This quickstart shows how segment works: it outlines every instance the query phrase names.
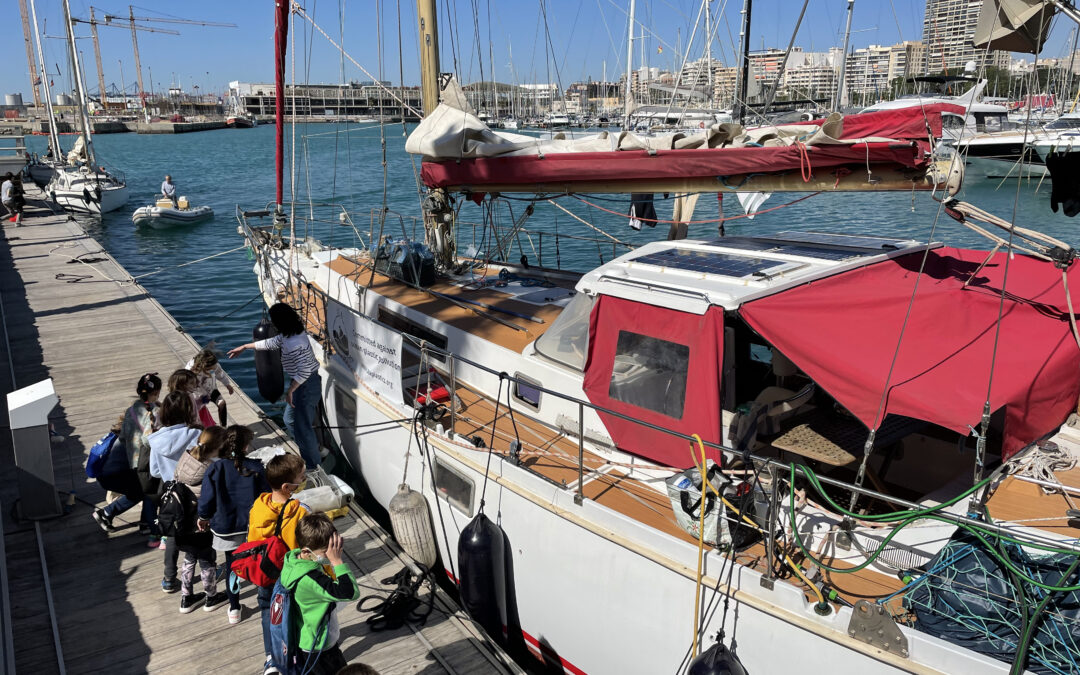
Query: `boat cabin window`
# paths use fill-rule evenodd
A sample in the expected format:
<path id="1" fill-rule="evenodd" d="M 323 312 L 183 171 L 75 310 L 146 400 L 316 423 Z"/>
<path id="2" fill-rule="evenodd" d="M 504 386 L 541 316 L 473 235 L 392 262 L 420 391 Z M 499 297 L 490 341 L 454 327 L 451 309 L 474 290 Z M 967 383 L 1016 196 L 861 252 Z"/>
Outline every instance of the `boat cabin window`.
<path id="1" fill-rule="evenodd" d="M 1006 114 L 1000 114 L 986 113 L 986 114 L 976 114 L 977 126 L 977 130 L 990 133 L 1002 131 L 1006 129 Z"/>
<path id="2" fill-rule="evenodd" d="M 690 352 L 689 346 L 624 330 L 619 332 L 615 350 L 614 363 L 608 394 L 613 399 L 678 419 L 683 417 Z"/>
<path id="3" fill-rule="evenodd" d="M 438 496 L 444 498 L 452 505 L 467 515 L 472 517 L 472 508 L 474 485 L 472 481 L 436 455 L 434 460 L 433 469 L 434 480 Z"/>
<path id="4" fill-rule="evenodd" d="M 1072 117 L 1064 116 L 1052 122 L 1045 127 L 1048 129 L 1055 129 L 1059 130 L 1068 129 L 1080 129 L 1080 117 Z"/>
<path id="5" fill-rule="evenodd" d="M 377 321 L 393 329 L 417 339 L 426 341 L 438 348 L 443 350 L 447 349 L 448 341 L 446 336 L 428 328 L 396 312 L 381 306 L 378 309 Z M 445 357 L 437 353 L 431 353 L 431 357 L 444 363 Z M 405 340 L 405 346 L 408 351 L 415 351 L 416 347 Z"/>
<path id="6" fill-rule="evenodd" d="M 334 398 L 337 421 L 337 425 L 342 427 L 351 428 L 356 426 L 357 412 L 357 404 L 356 399 L 352 392 L 345 389 L 339 386 L 334 386 Z"/>
<path id="7" fill-rule="evenodd" d="M 965 120 L 962 116 L 946 113 L 942 113 L 942 121 L 943 129 L 951 131 L 961 131 L 965 126 Z"/>
<path id="8" fill-rule="evenodd" d="M 577 292 L 545 333 L 535 343 L 536 351 L 549 359 L 583 372 L 588 348 L 589 322 L 595 298 L 585 293 Z"/>
<path id="9" fill-rule="evenodd" d="M 515 382 L 513 391 L 515 398 L 532 408 L 538 410 L 540 405 L 541 393 L 540 388 L 540 383 L 519 373 L 515 373 Z"/>

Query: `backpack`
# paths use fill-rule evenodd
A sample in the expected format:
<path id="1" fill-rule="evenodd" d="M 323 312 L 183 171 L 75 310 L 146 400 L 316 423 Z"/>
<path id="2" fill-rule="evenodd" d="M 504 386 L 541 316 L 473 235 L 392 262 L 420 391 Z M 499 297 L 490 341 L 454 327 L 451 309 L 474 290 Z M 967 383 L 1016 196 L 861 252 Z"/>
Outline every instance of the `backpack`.
<path id="1" fill-rule="evenodd" d="M 89 452 L 86 464 L 85 471 L 88 478 L 99 478 L 110 452 L 118 439 L 117 433 L 113 432 L 109 432 L 93 445 Z"/>
<path id="2" fill-rule="evenodd" d="M 163 493 L 160 498 L 157 519 L 157 524 L 163 536 L 173 537 L 194 532 L 196 523 L 197 501 L 193 492 L 189 486 L 179 481 L 174 480 L 165 483 Z"/>
<path id="3" fill-rule="evenodd" d="M 294 599 L 293 591 L 284 586 L 280 581 L 276 581 L 273 588 L 269 610 L 269 633 L 273 665 L 277 668 L 281 675 L 306 675 L 314 670 L 321 651 L 311 653 L 302 663 L 299 658 L 300 651 L 298 646 L 299 634 L 302 620 L 299 611 L 294 616 L 292 611 Z M 316 643 L 327 627 L 329 618 L 334 606 L 332 603 L 320 623 L 316 633 Z M 306 576 L 314 573 L 318 570 L 311 570 Z"/>
<path id="4" fill-rule="evenodd" d="M 282 506 L 277 519 L 274 534 L 264 539 L 246 542 L 233 551 L 231 571 L 236 575 L 260 587 L 269 588 L 274 586 L 280 575 L 285 556 L 290 549 L 281 536 L 282 521 L 289 503 L 294 500 L 289 499 Z"/>

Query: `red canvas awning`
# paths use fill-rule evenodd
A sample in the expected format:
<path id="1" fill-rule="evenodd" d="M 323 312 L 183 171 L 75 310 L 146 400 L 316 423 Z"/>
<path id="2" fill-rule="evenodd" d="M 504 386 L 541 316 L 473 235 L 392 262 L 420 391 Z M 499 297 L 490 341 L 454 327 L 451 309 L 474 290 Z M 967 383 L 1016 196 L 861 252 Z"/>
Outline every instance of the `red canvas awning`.
<path id="1" fill-rule="evenodd" d="M 641 150 L 485 157 L 467 159 L 423 162 L 421 172 L 422 181 L 430 188 L 466 186 L 482 192 L 486 185 L 520 185 L 524 191 L 538 184 L 566 184 L 575 182 L 603 180 L 611 184 L 624 181 L 703 178 L 715 181 L 718 177 L 801 170 L 825 170 L 852 164 L 860 165 L 885 163 L 911 167 L 926 167 L 930 145 L 925 141 L 905 141 L 831 145 L 663 150 L 653 152 Z M 723 187 L 716 181 L 717 190 Z"/>
<path id="2" fill-rule="evenodd" d="M 609 184 L 624 182 L 704 179 L 714 182 L 718 177 L 796 171 L 828 170 L 847 165 L 887 164 L 905 167 L 926 167 L 931 149 L 928 137 L 940 138 L 942 131 L 942 111 L 964 115 L 963 107 L 949 104 L 935 104 L 876 112 L 848 115 L 843 118 L 841 139 L 885 138 L 891 140 L 843 145 L 820 144 L 808 146 L 709 148 L 647 151 L 633 150 L 575 153 L 571 152 L 424 161 L 421 170 L 422 181 L 429 187 L 465 187 L 482 192 L 487 185 L 519 186 L 526 191 L 540 184 L 549 186 L 601 180 Z M 821 126 L 827 120 L 815 120 L 801 124 Z"/>
<path id="3" fill-rule="evenodd" d="M 919 252 L 821 280 L 743 305 L 739 311 L 746 322 L 866 425 L 877 426 L 880 401 L 923 254 Z M 986 252 L 947 248 L 930 252 L 892 375 L 884 412 L 921 419 L 964 434 L 981 421 L 994 345 L 1006 253 L 996 253 L 965 290 L 963 284 L 987 256 Z M 1017 254 L 1010 264 L 990 401 L 992 411 L 1005 408 L 1005 458 L 1058 427 L 1076 407 L 1080 389 L 1080 350 L 1071 334 L 1060 271 L 1048 263 Z M 1069 271 L 1070 288 L 1080 288 L 1080 272 L 1075 264 Z"/>
<path id="4" fill-rule="evenodd" d="M 585 394 L 592 403 L 640 420 L 689 435 L 697 433 L 705 441 L 719 443 L 721 439 L 721 415 L 720 384 L 723 347 L 723 314 L 718 307 L 699 315 L 603 295 L 598 298 L 590 317 L 590 335 L 584 381 Z M 668 466 L 681 467 L 690 465 L 689 445 L 686 441 L 612 415 L 601 413 L 600 417 L 618 448 Z M 641 344 L 647 340 L 664 341 L 657 352 Z M 710 448 L 706 455 L 719 463 L 719 454 Z M 624 375 L 613 379 L 616 367 Z"/>

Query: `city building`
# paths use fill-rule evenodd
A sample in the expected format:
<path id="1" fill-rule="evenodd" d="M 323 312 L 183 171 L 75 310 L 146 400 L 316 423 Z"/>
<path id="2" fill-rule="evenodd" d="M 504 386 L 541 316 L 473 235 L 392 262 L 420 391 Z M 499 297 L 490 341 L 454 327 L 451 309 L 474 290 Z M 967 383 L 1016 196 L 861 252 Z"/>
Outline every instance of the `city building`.
<path id="1" fill-rule="evenodd" d="M 922 41 L 925 46 L 925 58 L 924 73 L 939 73 L 947 70 L 951 74 L 962 73 L 969 62 L 974 62 L 977 68 L 987 67 L 1008 68 L 1010 53 L 1003 51 L 989 51 L 975 48 L 972 41 L 980 10 L 984 3 L 980 0 L 927 0 L 924 20 Z"/>
<path id="2" fill-rule="evenodd" d="M 285 114 L 289 116 L 314 117 L 333 119 L 342 119 L 382 115 L 391 118 L 416 118 L 388 93 L 387 89 L 415 110 L 422 109 L 420 87 L 391 87 L 387 81 L 380 85 L 373 82 L 352 82 L 347 84 L 301 84 L 287 86 Z M 234 81 L 229 83 L 229 100 L 242 110 L 250 114 L 261 115 L 271 115 L 275 113 L 276 87 L 274 83 L 249 83 Z"/>

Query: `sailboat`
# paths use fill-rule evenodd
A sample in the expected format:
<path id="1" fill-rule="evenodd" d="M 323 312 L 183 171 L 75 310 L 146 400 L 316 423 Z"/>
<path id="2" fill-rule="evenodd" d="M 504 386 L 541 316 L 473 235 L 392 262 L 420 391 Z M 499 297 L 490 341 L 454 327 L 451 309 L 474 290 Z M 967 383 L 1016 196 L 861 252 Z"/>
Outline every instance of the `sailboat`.
<path id="1" fill-rule="evenodd" d="M 127 203 L 128 189 L 124 177 L 120 172 L 110 171 L 98 164 L 91 136 L 91 124 L 87 110 L 86 93 L 71 17 L 69 1 L 64 0 L 63 4 L 68 35 L 69 48 L 75 77 L 79 107 L 81 134 L 75 146 L 67 155 L 67 164 L 62 167 L 53 164 L 55 174 L 45 188 L 46 194 L 56 203 L 66 210 L 100 215 L 117 209 Z M 51 149 L 55 138 L 55 124 L 50 107 Z M 56 142 L 54 152 L 58 154 L 60 145 Z"/>
<path id="2" fill-rule="evenodd" d="M 404 495 L 425 509 L 415 528 L 395 531 L 408 553 L 457 584 L 470 615 L 494 638 L 566 673 L 682 673 L 708 659 L 724 672 L 950 673 L 1067 672 L 1076 662 L 1079 553 L 1069 501 L 1079 488 L 1080 426 L 1080 343 L 1069 290 L 1080 282 L 1074 250 L 956 200 L 960 166 L 937 158 L 926 131 L 940 139 L 945 108 L 852 115 L 762 131 L 704 132 L 697 139 L 613 137 L 513 142 L 484 127 L 452 84 L 440 82 L 435 0 L 419 0 L 424 118 L 406 146 L 423 160 L 425 242 L 407 240 L 380 217 L 357 248 L 333 248 L 306 235 L 283 199 L 282 97 L 277 101 L 276 200 L 269 209 L 237 210 L 242 234 L 255 253 L 255 274 L 266 303 L 287 302 L 303 316 L 322 377 L 326 425 L 342 455 L 394 519 Z M 951 248 L 934 239 L 789 231 L 766 237 L 677 238 L 645 244 L 582 275 L 505 255 L 524 219 L 492 238 L 490 250 L 462 256 L 455 250 L 458 194 L 489 204 L 505 192 L 587 199 L 588 193 L 715 193 L 721 184 L 732 191 L 933 191 L 954 218 L 996 239 L 992 252 Z M 307 17 L 297 3 L 276 4 L 277 90 L 281 92 L 290 11 Z"/>

